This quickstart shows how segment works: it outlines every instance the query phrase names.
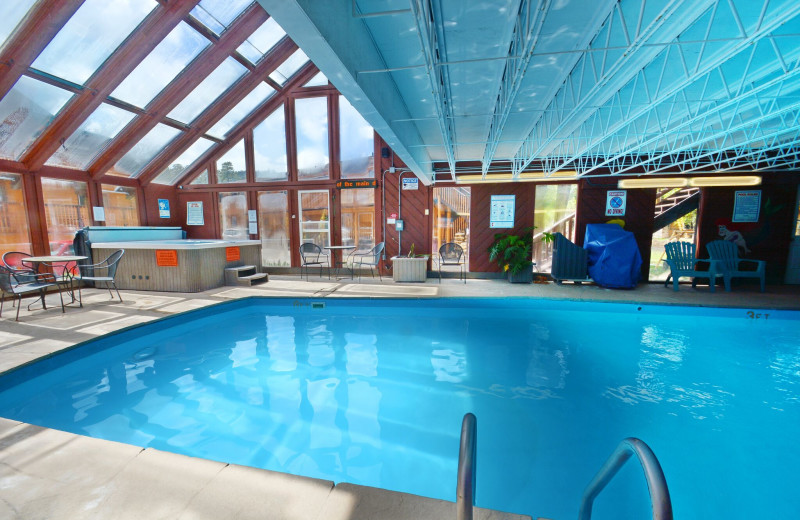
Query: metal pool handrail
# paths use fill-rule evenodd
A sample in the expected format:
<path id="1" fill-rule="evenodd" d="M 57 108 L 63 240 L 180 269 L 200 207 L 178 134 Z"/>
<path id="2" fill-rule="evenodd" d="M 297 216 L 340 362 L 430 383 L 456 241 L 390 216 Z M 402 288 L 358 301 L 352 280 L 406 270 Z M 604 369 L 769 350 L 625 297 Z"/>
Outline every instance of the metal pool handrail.
<path id="1" fill-rule="evenodd" d="M 665 476 L 656 456 L 646 443 L 636 438 L 626 438 L 620 443 L 595 476 L 584 492 L 581 503 L 578 520 L 587 520 L 591 519 L 592 505 L 594 500 L 633 454 L 637 455 L 639 461 L 643 468 L 650 496 L 653 516 L 653 520 L 673 520 L 671 502 Z"/>
<path id="2" fill-rule="evenodd" d="M 473 520 L 473 514 L 475 479 L 475 461 L 477 424 L 476 417 L 471 413 L 466 413 L 462 421 L 457 478 L 457 499 L 456 504 L 457 520 Z"/>

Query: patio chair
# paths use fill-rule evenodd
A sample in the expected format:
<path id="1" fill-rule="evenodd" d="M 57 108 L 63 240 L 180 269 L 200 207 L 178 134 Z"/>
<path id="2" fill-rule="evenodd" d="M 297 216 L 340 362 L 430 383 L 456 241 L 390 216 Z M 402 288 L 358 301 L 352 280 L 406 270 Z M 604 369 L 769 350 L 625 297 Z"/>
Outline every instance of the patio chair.
<path id="1" fill-rule="evenodd" d="M 119 262 L 125 251 L 126 250 L 117 250 L 110 255 L 104 260 L 98 263 L 88 265 L 78 264 L 78 274 L 74 278 L 78 291 L 78 302 L 82 308 L 82 300 L 81 285 L 88 281 L 97 283 L 104 282 L 113 301 L 112 285 L 121 303 L 123 301 L 115 283 L 115 277 Z"/>
<path id="2" fill-rule="evenodd" d="M 47 288 L 56 285 L 52 280 L 52 275 L 32 275 L 36 278 L 32 281 L 30 273 L 19 274 L 4 266 L 0 266 L 0 317 L 2 317 L 2 311 L 6 293 L 12 295 L 14 302 L 18 299 L 20 304 L 17 308 L 15 321 L 19 321 L 19 313 L 24 295 L 32 293 L 38 293 L 44 309 L 46 310 L 45 292 Z M 61 300 L 62 313 L 65 312 L 62 295 Z M 18 276 L 23 276 L 26 281 L 19 280 Z"/>
<path id="3" fill-rule="evenodd" d="M 380 242 L 373 247 L 368 252 L 362 253 L 354 253 L 350 255 L 351 263 L 354 270 L 357 266 L 359 269 L 359 282 L 361 277 L 361 269 L 364 266 L 369 266 L 371 270 L 372 276 L 374 279 L 374 269 L 379 265 L 385 244 L 384 242 Z M 379 268 L 378 270 L 379 278 L 382 282 L 382 276 Z"/>
<path id="4" fill-rule="evenodd" d="M 60 291 L 65 290 L 66 289 L 70 295 L 72 304 L 76 301 L 74 286 L 76 278 L 79 273 L 77 262 L 73 261 L 67 261 L 69 262 L 57 263 L 50 263 L 42 262 L 41 264 L 51 270 L 54 281 L 58 286 Z"/>
<path id="5" fill-rule="evenodd" d="M 330 280 L 330 260 L 328 254 L 323 251 L 321 247 L 312 242 L 302 243 L 300 247 L 301 263 L 301 280 L 303 275 L 303 268 L 305 268 L 306 274 L 306 278 L 308 281 L 308 267 L 316 265 L 320 266 L 320 278 L 323 270 L 323 264 L 327 264 L 328 270 L 328 277 Z"/>
<path id="6" fill-rule="evenodd" d="M 23 260 L 32 256 L 30 254 L 22 252 L 11 251 L 3 254 L 2 259 L 2 265 L 16 274 L 17 278 L 20 282 L 29 281 L 36 281 L 37 272 L 32 266 L 23 264 Z"/>
<path id="7" fill-rule="evenodd" d="M 463 257 L 463 248 L 455 242 L 450 242 L 442 245 L 438 250 L 439 258 L 438 266 L 439 280 L 440 284 L 442 279 L 441 270 L 441 266 L 459 266 L 459 280 L 463 280 L 466 284 L 466 278 Z"/>
<path id="8" fill-rule="evenodd" d="M 696 258 L 696 247 L 694 243 L 681 241 L 665 243 L 666 259 L 663 261 L 670 267 L 670 273 L 667 277 L 664 283 L 665 288 L 668 284 L 671 277 L 674 291 L 679 291 L 679 277 L 692 277 L 692 288 L 696 287 L 697 278 L 709 278 L 709 284 L 710 292 L 714 292 L 717 278 L 722 277 L 721 273 L 716 270 L 716 260 L 704 260 Z M 697 270 L 697 263 L 708 263 L 709 267 L 708 271 L 701 271 Z"/>
<path id="9" fill-rule="evenodd" d="M 760 281 L 760 288 L 761 292 L 765 292 L 765 268 L 766 262 L 761 260 L 744 259 L 740 259 L 738 255 L 738 246 L 733 242 L 725 240 L 716 240 L 707 244 L 707 250 L 711 259 L 717 261 L 716 270 L 722 274 L 725 288 L 727 292 L 731 291 L 731 278 L 758 278 Z M 755 270 L 741 270 L 739 266 L 749 264 L 755 266 Z"/>

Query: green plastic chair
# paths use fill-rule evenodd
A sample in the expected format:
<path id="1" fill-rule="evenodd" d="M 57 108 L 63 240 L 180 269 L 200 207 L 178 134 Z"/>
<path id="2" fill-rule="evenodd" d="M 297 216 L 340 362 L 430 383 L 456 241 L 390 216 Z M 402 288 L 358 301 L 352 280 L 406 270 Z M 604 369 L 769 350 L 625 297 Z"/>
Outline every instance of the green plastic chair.
<path id="1" fill-rule="evenodd" d="M 696 258 L 696 247 L 693 243 L 678 241 L 665 244 L 666 256 L 665 262 L 670 268 L 670 274 L 665 281 L 665 288 L 672 277 L 674 291 L 679 291 L 679 277 L 692 277 L 692 288 L 696 287 L 696 278 L 709 278 L 709 283 L 710 293 L 715 291 L 716 278 L 724 276 L 716 269 L 716 260 L 705 260 Z M 701 271 L 697 270 L 697 263 L 706 263 L 710 265 L 707 271 Z"/>
<path id="2" fill-rule="evenodd" d="M 722 274 L 726 291 L 731 291 L 731 278 L 758 278 L 760 281 L 760 288 L 761 292 L 765 292 L 765 268 L 766 262 L 761 260 L 743 259 L 739 258 L 738 253 L 738 247 L 734 242 L 723 240 L 715 240 L 706 245 L 710 257 L 717 262 L 716 270 Z M 739 266 L 749 264 L 756 266 L 754 270 L 741 270 Z"/>

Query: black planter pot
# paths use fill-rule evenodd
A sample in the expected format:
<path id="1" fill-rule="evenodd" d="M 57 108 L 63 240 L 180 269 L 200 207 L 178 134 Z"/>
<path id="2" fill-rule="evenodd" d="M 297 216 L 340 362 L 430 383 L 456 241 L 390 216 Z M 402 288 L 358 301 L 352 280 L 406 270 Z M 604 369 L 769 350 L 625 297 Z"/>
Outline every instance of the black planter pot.
<path id="1" fill-rule="evenodd" d="M 533 274 L 531 269 L 524 269 L 516 274 L 511 274 L 509 271 L 508 278 L 509 283 L 532 283 Z"/>

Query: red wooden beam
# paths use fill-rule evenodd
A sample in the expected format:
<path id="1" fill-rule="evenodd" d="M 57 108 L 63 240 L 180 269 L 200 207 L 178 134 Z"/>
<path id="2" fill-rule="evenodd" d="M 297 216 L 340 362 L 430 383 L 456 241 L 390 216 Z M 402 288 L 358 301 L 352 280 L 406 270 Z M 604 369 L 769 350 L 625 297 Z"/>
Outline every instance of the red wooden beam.
<path id="1" fill-rule="evenodd" d="M 208 47 L 157 96 L 147 107 L 147 116 L 138 116 L 126 126 L 87 169 L 94 178 L 99 178 L 133 147 L 197 86 L 242 44 L 250 34 L 269 18 L 267 14 L 259 4 L 255 3 L 239 16 L 222 35 L 217 42 Z"/>
<path id="2" fill-rule="evenodd" d="M 39 169 L 57 149 L 61 142 L 69 137 L 94 111 L 106 98 L 163 39 L 184 19 L 200 0 L 176 0 L 165 7 L 159 5 L 89 79 L 81 93 L 70 100 L 32 145 L 21 159 L 31 170 Z"/>
<path id="3" fill-rule="evenodd" d="M 204 134 L 259 84 L 266 77 L 288 58 L 298 47 L 290 38 L 286 37 L 278 43 L 266 57 L 262 59 L 253 71 L 241 79 L 201 114 L 193 123 L 191 129 L 183 133 L 158 154 L 143 170 L 139 178 L 143 186 L 147 184 L 160 173 L 177 157 L 190 147 L 200 136 Z"/>
<path id="4" fill-rule="evenodd" d="M 39 0 L 30 13 L 22 20 L 17 28 L 3 47 L 0 53 L 0 100 L 4 97 L 17 81 L 71 17 L 81 6 L 85 0 L 67 0 L 59 1 Z"/>

